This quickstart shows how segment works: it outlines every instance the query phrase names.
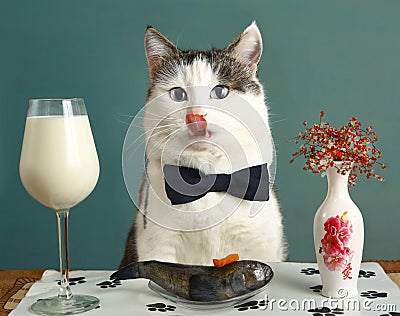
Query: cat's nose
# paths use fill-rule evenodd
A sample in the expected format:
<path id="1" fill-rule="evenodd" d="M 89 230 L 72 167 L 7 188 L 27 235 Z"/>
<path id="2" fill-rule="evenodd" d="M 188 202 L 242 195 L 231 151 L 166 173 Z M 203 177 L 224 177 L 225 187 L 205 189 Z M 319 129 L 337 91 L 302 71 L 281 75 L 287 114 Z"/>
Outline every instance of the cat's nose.
<path id="1" fill-rule="evenodd" d="M 203 116 L 207 116 L 207 109 L 205 107 L 199 106 L 194 105 L 187 108 L 186 109 L 187 114 L 197 114 Z"/>
<path id="2" fill-rule="evenodd" d="M 186 114 L 186 124 L 188 128 L 191 135 L 194 136 L 205 136 L 207 133 L 207 121 L 204 116 L 204 115 L 196 113 L 190 113 Z"/>

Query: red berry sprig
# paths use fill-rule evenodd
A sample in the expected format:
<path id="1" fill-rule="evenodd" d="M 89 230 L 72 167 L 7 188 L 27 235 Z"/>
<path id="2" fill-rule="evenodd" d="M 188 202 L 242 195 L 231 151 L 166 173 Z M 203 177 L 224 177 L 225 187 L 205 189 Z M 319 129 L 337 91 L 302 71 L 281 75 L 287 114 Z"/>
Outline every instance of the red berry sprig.
<path id="1" fill-rule="evenodd" d="M 384 181 L 384 178 L 374 172 L 373 168 L 375 164 L 379 164 L 381 169 L 385 169 L 387 166 L 379 161 L 382 154 L 381 150 L 377 149 L 375 143 L 379 140 L 371 125 L 364 129 L 362 127 L 362 123 L 358 121 L 356 117 L 352 117 L 347 124 L 338 129 L 332 126 L 327 122 L 321 121 L 325 114 L 321 110 L 319 124 L 315 124 L 308 128 L 308 122 L 303 122 L 303 126 L 306 126 L 305 131 L 299 133 L 297 137 L 293 138 L 296 144 L 301 143 L 299 150 L 292 154 L 291 164 L 299 156 L 304 156 L 305 160 L 305 165 L 302 170 L 309 170 L 316 174 L 320 173 L 324 175 L 328 167 L 333 167 L 335 162 L 344 162 L 340 167 L 336 166 L 338 173 L 345 174 L 352 169 L 352 171 L 349 176 L 349 185 L 353 187 L 359 174 L 365 174 L 366 178 L 375 178 L 380 181 Z"/>

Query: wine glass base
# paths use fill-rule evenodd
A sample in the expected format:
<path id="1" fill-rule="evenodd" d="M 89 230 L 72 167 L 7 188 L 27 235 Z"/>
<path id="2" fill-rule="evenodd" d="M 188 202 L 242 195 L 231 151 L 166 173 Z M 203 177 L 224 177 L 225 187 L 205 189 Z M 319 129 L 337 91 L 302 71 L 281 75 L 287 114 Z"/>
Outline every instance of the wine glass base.
<path id="1" fill-rule="evenodd" d="M 75 295 L 70 299 L 60 299 L 58 296 L 40 300 L 30 306 L 29 311 L 35 314 L 40 315 L 69 315 L 81 313 L 85 312 L 98 307 L 100 303 L 99 299 L 93 296 L 85 295 Z"/>

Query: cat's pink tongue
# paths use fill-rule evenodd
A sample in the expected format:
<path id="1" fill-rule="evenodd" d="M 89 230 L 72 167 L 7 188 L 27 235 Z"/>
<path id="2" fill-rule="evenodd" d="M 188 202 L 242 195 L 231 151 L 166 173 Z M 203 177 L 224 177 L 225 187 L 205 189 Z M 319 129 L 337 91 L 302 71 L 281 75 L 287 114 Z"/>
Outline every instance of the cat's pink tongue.
<path id="1" fill-rule="evenodd" d="M 193 136 L 205 136 L 207 133 L 207 122 L 203 115 L 190 113 L 186 115 L 186 124 L 190 132 Z"/>

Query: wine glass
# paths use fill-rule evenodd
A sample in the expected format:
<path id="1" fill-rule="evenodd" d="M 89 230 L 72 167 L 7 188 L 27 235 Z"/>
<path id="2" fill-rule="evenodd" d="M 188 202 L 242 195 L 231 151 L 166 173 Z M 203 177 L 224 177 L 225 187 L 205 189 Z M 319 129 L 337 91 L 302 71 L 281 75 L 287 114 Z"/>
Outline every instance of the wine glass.
<path id="1" fill-rule="evenodd" d="M 22 183 L 28 193 L 39 202 L 55 211 L 57 216 L 59 253 L 61 280 L 58 296 L 37 301 L 30 308 L 30 312 L 41 315 L 68 315 L 80 313 L 94 308 L 99 305 L 99 298 L 87 295 L 73 295 L 69 286 L 68 230 L 68 217 L 70 208 L 84 200 L 93 191 L 99 176 L 99 163 L 92 133 L 83 98 L 73 98 L 69 99 L 29 99 L 29 104 L 21 153 L 19 170 Z"/>

